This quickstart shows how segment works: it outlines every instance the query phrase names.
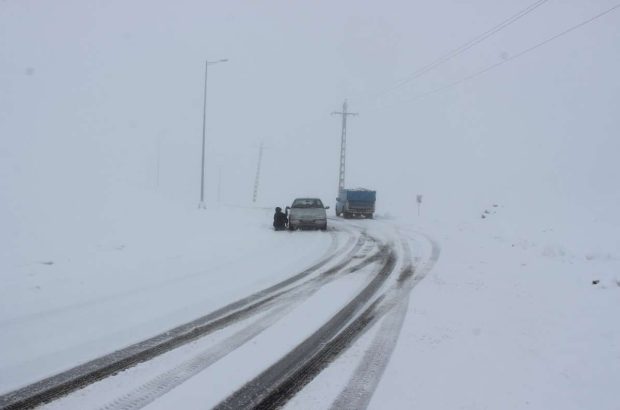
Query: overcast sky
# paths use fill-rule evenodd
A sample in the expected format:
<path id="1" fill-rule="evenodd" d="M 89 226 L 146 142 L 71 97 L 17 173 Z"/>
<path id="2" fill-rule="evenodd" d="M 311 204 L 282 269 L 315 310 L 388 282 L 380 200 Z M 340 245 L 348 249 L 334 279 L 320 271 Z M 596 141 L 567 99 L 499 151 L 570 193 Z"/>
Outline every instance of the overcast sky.
<path id="1" fill-rule="evenodd" d="M 421 98 L 426 92 L 450 84 L 496 62 L 501 61 L 613 6 L 616 0 L 549 0 L 526 16 L 470 50 L 403 86 L 393 87 L 428 64 L 535 2 L 531 0 L 343 1 L 68 1 L 4 0 L 0 4 L 0 184 L 3 206 L 13 211 L 52 200 L 70 207 L 78 203 L 108 201 L 118 185 L 156 190 L 163 196 L 193 205 L 198 203 L 205 59 L 230 61 L 209 67 L 207 119 L 207 197 L 212 205 L 218 199 L 218 179 L 223 204 L 250 204 L 260 140 L 266 144 L 258 202 L 266 206 L 285 205 L 297 196 L 317 195 L 332 207 L 337 191 L 341 119 L 330 114 L 348 98 L 350 110 L 360 114 L 348 121 L 347 186 L 377 188 L 381 211 L 413 207 L 416 193 L 424 194 L 427 201 L 449 208 L 470 200 L 507 201 L 524 204 L 561 203 L 568 214 L 585 203 L 601 215 L 619 205 L 620 57 L 620 10 L 611 13 L 536 50 L 462 84 Z"/>

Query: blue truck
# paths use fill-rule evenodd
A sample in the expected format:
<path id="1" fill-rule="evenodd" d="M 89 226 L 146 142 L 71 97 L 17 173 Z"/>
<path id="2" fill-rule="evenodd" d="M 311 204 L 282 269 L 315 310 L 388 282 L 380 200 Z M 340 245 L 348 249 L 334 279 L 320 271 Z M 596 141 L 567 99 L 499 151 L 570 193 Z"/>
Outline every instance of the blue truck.
<path id="1" fill-rule="evenodd" d="M 356 189 L 346 189 L 340 190 L 337 200 L 335 210 L 337 216 L 343 215 L 346 218 L 357 216 L 358 217 L 372 218 L 375 210 L 376 195 L 376 191 L 360 188 Z"/>

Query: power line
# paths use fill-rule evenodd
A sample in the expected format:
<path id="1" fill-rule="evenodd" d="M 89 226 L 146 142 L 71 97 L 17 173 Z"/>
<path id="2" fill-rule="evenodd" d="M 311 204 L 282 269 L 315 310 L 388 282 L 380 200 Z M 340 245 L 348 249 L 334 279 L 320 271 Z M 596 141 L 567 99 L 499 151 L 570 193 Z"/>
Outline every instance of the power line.
<path id="1" fill-rule="evenodd" d="M 423 67 L 414 73 L 410 78 L 404 79 L 389 89 L 376 96 L 376 97 L 403 85 L 419 77 L 439 65 L 461 54 L 506 27 L 533 11 L 549 0 L 539 0 L 490 29 L 451 51 L 433 62 Z M 402 101 L 405 102 L 417 101 L 431 95 L 442 92 L 449 89 L 480 76 L 491 70 L 531 52 L 544 45 L 606 15 L 619 8 L 620 8 L 620 3 L 608 9 L 541 42 L 503 60 L 485 67 L 476 72 L 456 81 Z M 321 122 L 326 121 L 321 118 L 316 118 L 315 120 L 309 121 L 304 125 L 296 127 L 286 134 L 292 135 L 300 131 L 305 130 Z M 376 111 L 391 107 L 387 105 L 381 107 L 369 108 L 366 111 Z"/>
<path id="2" fill-rule="evenodd" d="M 436 60 L 414 72 L 410 77 L 403 79 L 394 85 L 381 91 L 373 96 L 368 96 L 365 98 L 377 98 L 405 85 L 453 58 L 461 54 L 512 24 L 533 11 L 549 0 L 538 0 L 508 18 L 456 48 L 440 57 Z M 307 129 L 319 123 L 324 121 L 321 117 L 309 122 L 304 125 L 295 128 L 295 132 Z M 293 134 L 296 133 L 292 131 L 287 134 Z M 362 95 L 361 99 L 365 99 Z M 369 109 L 373 111 L 377 109 Z"/>
<path id="3" fill-rule="evenodd" d="M 596 15 L 573 26 L 547 39 L 498 62 L 487 66 L 469 75 L 449 84 L 418 95 L 409 99 L 403 101 L 408 102 L 418 100 L 433 94 L 441 92 L 454 87 L 484 74 L 491 70 L 516 59 L 541 47 L 592 22 L 620 8 L 620 3 Z"/>
<path id="4" fill-rule="evenodd" d="M 463 53 L 512 24 L 533 11 L 549 0 L 539 0 L 493 27 L 440 57 L 434 61 L 419 69 L 408 77 L 400 81 L 393 86 L 377 94 L 375 98 L 382 96 L 411 82 L 436 68 L 455 57 Z"/>

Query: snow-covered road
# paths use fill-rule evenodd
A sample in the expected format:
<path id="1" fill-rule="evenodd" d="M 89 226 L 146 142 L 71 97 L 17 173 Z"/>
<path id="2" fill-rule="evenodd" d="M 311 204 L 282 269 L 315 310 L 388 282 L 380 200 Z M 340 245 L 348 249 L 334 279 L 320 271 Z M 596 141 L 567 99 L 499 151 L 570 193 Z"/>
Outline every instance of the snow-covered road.
<path id="1" fill-rule="evenodd" d="M 358 363 L 348 362 L 350 380 L 340 377 L 341 387 L 332 397 L 322 397 L 322 406 L 367 405 L 396 341 L 406 313 L 409 291 L 430 269 L 438 257 L 439 247 L 423 235 L 411 232 L 401 233 L 390 223 L 374 221 L 341 221 L 333 218 L 328 234 L 317 232 L 265 232 L 277 240 L 286 237 L 289 249 L 279 246 L 260 246 L 251 250 L 244 249 L 236 260 L 217 260 L 214 269 L 167 279 L 137 282 L 130 289 L 105 297 L 96 297 L 39 312 L 6 319 L 3 323 L 9 330 L 12 324 L 20 324 L 23 337 L 34 337 L 33 332 L 50 330 L 26 327 L 29 321 L 48 321 L 61 335 L 72 332 L 76 313 L 83 319 L 86 327 L 95 325 L 107 307 L 113 309 L 118 327 L 129 327 L 133 323 L 124 319 L 142 303 L 144 297 L 161 306 L 172 300 L 167 292 L 176 287 L 187 289 L 188 297 L 195 295 L 196 286 L 201 286 L 203 299 L 212 299 L 222 288 L 198 282 L 213 271 L 220 277 L 223 269 L 236 278 L 255 272 L 282 271 L 274 260 L 286 260 L 284 266 L 291 267 L 296 260 L 307 267 L 283 275 L 267 276 L 265 283 L 281 277 L 278 282 L 256 289 L 241 298 L 202 312 L 202 316 L 149 337 L 103 355 L 2 396 L 0 404 L 8 408 L 45 402 L 87 386 L 81 390 L 49 404 L 50 408 L 85 408 L 97 403 L 107 409 L 134 409 L 148 405 L 165 408 L 180 398 L 186 404 L 191 397 L 197 397 L 195 405 L 228 408 L 283 405 L 365 334 L 380 326 L 381 330 L 368 340 Z M 175 307 L 173 303 L 168 309 L 154 309 L 160 317 L 167 317 Z M 186 390 L 194 391 L 193 383 L 201 383 L 203 395 L 188 394 Z M 234 289 L 235 281 L 229 281 L 230 295 L 247 288 Z M 153 315 L 152 311 L 141 319 L 148 322 Z M 136 335 L 144 327 L 137 324 Z"/>
<path id="2" fill-rule="evenodd" d="M 43 246 L 30 239 L 28 251 L 20 254 L 17 242 L 1 261 L 4 278 L 0 301 L 0 408 L 13 408 L 69 393 L 42 406 L 50 409 L 223 408 L 283 406 L 290 409 L 343 408 L 510 408 L 617 409 L 615 386 L 619 376 L 620 326 L 608 317 L 618 311 L 618 253 L 614 250 L 581 247 L 551 230 L 512 225 L 511 209 L 499 207 L 487 218 L 471 217 L 460 220 L 422 221 L 405 217 L 394 219 L 381 215 L 375 220 L 331 220 L 328 232 L 274 232 L 270 226 L 271 210 L 244 208 L 205 211 L 169 209 L 135 211 L 107 230 L 88 236 L 36 237 Z"/>

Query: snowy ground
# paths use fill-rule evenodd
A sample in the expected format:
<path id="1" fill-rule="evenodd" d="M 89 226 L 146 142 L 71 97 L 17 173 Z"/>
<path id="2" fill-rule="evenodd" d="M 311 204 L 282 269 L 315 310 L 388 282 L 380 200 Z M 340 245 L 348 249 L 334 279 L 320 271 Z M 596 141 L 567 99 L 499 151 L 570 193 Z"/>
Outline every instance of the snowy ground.
<path id="1" fill-rule="evenodd" d="M 426 227 L 442 245 L 441 257 L 430 276 L 413 290 L 408 316 L 396 349 L 392 360 L 373 399 L 373 408 L 501 409 L 619 409 L 620 401 L 615 391 L 620 377 L 620 323 L 617 319 L 620 312 L 620 254 L 595 255 L 587 250 L 568 250 L 543 232 L 530 232 L 529 236 L 508 236 L 498 225 L 505 217 L 500 209 L 488 218 L 457 225 L 454 230 Z"/>
<path id="2" fill-rule="evenodd" d="M 62 244 L 40 231 L 30 245 L 23 237 L 2 260 L 0 310 L 0 393 L 5 393 L 193 319 L 297 273 L 339 247 L 345 247 L 351 234 L 345 226 L 358 227 L 390 242 L 399 236 L 412 239 L 410 250 L 417 259 L 428 258 L 429 248 L 422 238 L 427 235 L 438 245 L 439 257 L 426 277 L 412 289 L 403 326 L 388 364 L 370 401 L 369 408 L 504 409 L 618 409 L 620 403 L 614 390 L 620 378 L 620 257 L 616 249 L 570 248 L 580 243 L 541 227 L 538 231 L 514 224 L 514 217 L 505 206 L 489 207 L 485 219 L 475 214 L 457 221 L 381 215 L 374 221 L 332 222 L 330 232 L 273 232 L 270 228 L 271 210 L 234 207 L 201 211 L 168 206 L 126 208 L 125 216 L 112 218 L 97 231 L 107 233 L 97 237 L 64 235 Z M 276 313 L 267 311 L 256 319 L 270 328 L 148 404 L 148 408 L 202 408 L 213 405 L 275 361 L 323 323 L 372 278 L 372 264 L 358 273 L 325 284 L 307 297 Z M 192 343 L 49 404 L 50 408 L 98 408 L 141 387 L 142 383 L 174 369 L 206 352 L 212 352 L 244 328 L 242 321 L 202 341 Z M 360 362 L 390 319 L 389 314 L 356 342 L 287 404 L 289 408 L 318 408 L 336 405 L 349 380 L 354 380 Z M 121 215 L 113 206 L 109 215 Z"/>

